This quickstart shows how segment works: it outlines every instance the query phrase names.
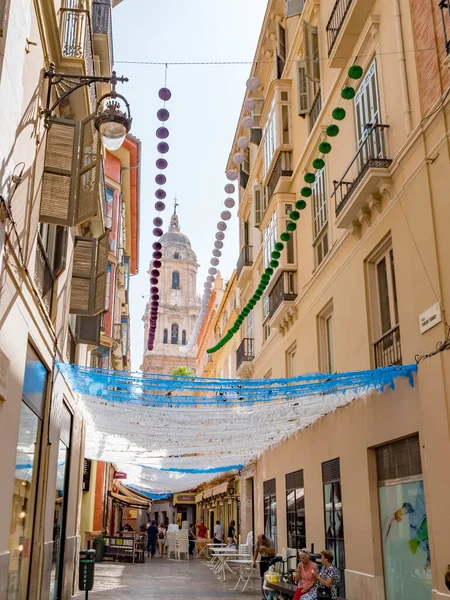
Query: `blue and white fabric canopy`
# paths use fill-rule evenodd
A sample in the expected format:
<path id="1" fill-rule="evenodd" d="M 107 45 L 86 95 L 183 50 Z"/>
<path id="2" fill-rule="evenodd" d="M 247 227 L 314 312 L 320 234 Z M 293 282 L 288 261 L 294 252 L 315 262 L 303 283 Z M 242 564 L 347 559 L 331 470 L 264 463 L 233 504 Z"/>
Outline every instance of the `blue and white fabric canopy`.
<path id="1" fill-rule="evenodd" d="M 374 370 L 335 374 L 313 374 L 287 379 L 218 379 L 179 377 L 94 369 L 61 363 L 57 366 L 78 396 L 87 425 L 86 458 L 111 462 L 127 474 L 129 484 L 151 493 L 173 493 L 189 490 L 226 472 L 241 468 L 284 439 L 309 426 L 323 416 L 359 398 L 367 398 L 370 394 L 381 391 L 387 386 L 393 387 L 396 377 L 408 377 L 412 386 L 416 365 L 392 367 Z"/>

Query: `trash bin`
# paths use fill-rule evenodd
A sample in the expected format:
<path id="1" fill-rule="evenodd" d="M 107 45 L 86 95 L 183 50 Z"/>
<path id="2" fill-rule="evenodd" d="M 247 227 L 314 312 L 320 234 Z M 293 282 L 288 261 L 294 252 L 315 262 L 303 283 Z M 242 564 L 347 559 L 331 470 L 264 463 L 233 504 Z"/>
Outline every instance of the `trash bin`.
<path id="1" fill-rule="evenodd" d="M 87 593 L 93 589 L 94 581 L 95 558 L 96 552 L 95 550 L 80 550 L 79 569 L 79 591 L 86 591 L 86 596 L 87 598 Z"/>

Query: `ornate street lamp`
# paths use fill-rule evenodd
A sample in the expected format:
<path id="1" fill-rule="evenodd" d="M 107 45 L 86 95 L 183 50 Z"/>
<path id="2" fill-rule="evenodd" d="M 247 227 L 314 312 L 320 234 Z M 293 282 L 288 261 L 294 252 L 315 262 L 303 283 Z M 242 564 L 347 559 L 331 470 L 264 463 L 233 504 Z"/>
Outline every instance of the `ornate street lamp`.
<path id="1" fill-rule="evenodd" d="M 105 147 L 110 150 L 117 150 L 122 144 L 131 128 L 132 121 L 129 104 L 123 95 L 116 93 L 116 83 L 128 82 L 128 78 L 122 77 L 117 77 L 115 71 L 108 77 L 61 73 L 55 72 L 55 64 L 51 62 L 49 70 L 44 73 L 44 77 L 49 79 L 46 108 L 43 112 L 47 122 L 52 117 L 55 108 L 77 89 L 97 83 L 110 83 L 112 87 L 111 91 L 100 98 L 97 103 L 95 113 L 94 124 L 99 133 Z M 53 89 L 58 97 L 51 106 L 52 94 Z M 118 100 L 119 98 L 125 105 L 125 110 L 121 110 L 121 104 Z"/>
<path id="2" fill-rule="evenodd" d="M 442 23 L 443 27 L 444 39 L 447 54 L 450 54 L 450 31 L 447 30 L 450 24 L 450 0 L 440 0 L 439 6 L 441 11 Z M 446 23 L 446 13 L 447 15 L 447 26 Z"/>

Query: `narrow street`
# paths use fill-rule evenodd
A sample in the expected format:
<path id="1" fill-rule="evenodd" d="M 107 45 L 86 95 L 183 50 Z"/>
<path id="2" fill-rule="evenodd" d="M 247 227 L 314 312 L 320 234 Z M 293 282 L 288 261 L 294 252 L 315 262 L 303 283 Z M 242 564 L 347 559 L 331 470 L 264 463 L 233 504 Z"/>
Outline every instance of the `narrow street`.
<path id="1" fill-rule="evenodd" d="M 171 598 L 187 600 L 197 600 L 204 599 L 225 600 L 251 598 L 260 598 L 257 588 L 259 582 L 257 572 L 255 572 L 251 590 L 241 594 L 242 586 L 236 591 L 229 591 L 236 584 L 236 578 L 232 575 L 224 582 L 219 581 L 209 568 L 206 562 L 195 558 L 188 561 L 160 560 L 159 557 L 152 560 L 146 560 L 145 564 L 102 563 L 96 565 L 94 590 L 89 593 L 89 600 L 123 600 L 132 598 L 134 600 L 159 600 Z M 78 592 L 75 598 L 80 600 L 85 598 L 85 592 Z"/>

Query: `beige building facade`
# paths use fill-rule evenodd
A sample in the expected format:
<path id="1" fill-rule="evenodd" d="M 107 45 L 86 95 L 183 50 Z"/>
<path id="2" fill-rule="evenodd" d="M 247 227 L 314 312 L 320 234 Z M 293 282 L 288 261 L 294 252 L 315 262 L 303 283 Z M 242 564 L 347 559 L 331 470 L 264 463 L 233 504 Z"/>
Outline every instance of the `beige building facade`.
<path id="1" fill-rule="evenodd" d="M 241 233 L 236 287 L 243 307 L 249 302 L 300 197 L 307 171 L 316 175 L 290 241 L 286 243 L 263 296 L 239 330 L 236 354 L 230 341 L 220 352 L 228 352 L 236 361 L 237 377 L 281 378 L 316 372 L 333 373 L 366 370 L 419 361 L 414 384 L 398 379 L 394 389 L 360 400 L 321 419 L 318 423 L 274 448 L 241 471 L 241 533 L 266 531 L 278 547 L 332 549 L 341 575 L 340 595 L 351 600 L 435 599 L 449 596 L 443 579 L 449 560 L 450 523 L 445 507 L 450 489 L 450 471 L 440 468 L 450 460 L 450 403 L 448 342 L 446 311 L 449 301 L 448 237 L 450 168 L 449 137 L 448 4 L 402 0 L 294 2 L 269 1 L 251 73 L 261 81 L 258 90 L 246 92 L 246 100 L 253 99 L 253 128 L 245 129 L 241 122 L 248 113 L 243 104 L 227 169 L 239 168 L 239 216 Z M 312 169 L 312 161 L 320 156 L 317 145 L 326 140 L 333 146 L 321 170 Z M 348 78 L 348 69 L 355 63 L 364 69 L 361 79 Z M 336 106 L 346 109 L 345 119 L 335 122 L 331 113 Z M 340 94 L 345 85 L 354 87 L 354 97 L 345 101 Z M 339 126 L 338 136 L 327 136 L 326 128 L 333 122 Z M 250 142 L 244 151 L 236 141 L 245 135 Z M 245 154 L 238 167 L 233 158 L 238 151 Z M 441 351 L 420 360 L 438 347 Z"/>

